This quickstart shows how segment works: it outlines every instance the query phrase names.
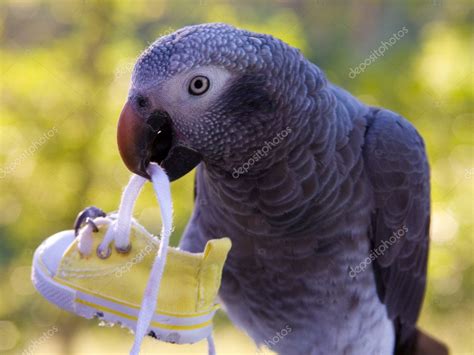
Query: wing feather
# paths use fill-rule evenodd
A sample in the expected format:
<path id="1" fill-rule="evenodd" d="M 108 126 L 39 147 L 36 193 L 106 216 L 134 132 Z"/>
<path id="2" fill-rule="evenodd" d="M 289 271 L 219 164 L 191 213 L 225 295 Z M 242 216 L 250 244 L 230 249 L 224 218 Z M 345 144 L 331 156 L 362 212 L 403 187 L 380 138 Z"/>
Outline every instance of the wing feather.
<path id="1" fill-rule="evenodd" d="M 386 306 L 389 316 L 396 324 L 398 346 L 402 346 L 412 336 L 420 312 L 426 284 L 426 271 L 429 240 L 430 205 L 429 168 L 423 141 L 414 127 L 406 119 L 387 110 L 374 109 L 367 121 L 367 128 L 364 147 L 364 161 L 374 193 L 375 202 L 370 235 L 372 245 L 375 250 L 385 248 L 384 253 L 377 258 L 374 266 L 379 297 Z"/>

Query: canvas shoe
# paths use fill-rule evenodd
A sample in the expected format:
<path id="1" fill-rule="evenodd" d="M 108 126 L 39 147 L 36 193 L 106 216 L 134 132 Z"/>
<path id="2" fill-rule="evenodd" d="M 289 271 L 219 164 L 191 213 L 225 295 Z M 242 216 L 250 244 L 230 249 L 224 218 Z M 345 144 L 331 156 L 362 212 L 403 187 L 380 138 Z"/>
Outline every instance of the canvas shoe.
<path id="1" fill-rule="evenodd" d="M 120 324 L 134 331 L 142 298 L 153 261 L 160 243 L 141 227 L 134 224 L 132 228 L 132 247 L 126 255 L 112 248 L 108 257 L 104 258 L 95 252 L 88 257 L 82 256 L 78 249 L 78 242 L 73 230 L 60 232 L 46 239 L 36 250 L 33 261 L 33 282 L 37 290 L 50 302 L 65 310 L 86 318 L 98 318 L 107 322 Z M 212 319 L 218 307 L 214 302 L 220 283 L 222 268 L 231 243 L 228 238 L 209 240 L 203 253 L 193 254 L 174 248 L 169 249 L 154 316 L 153 316 L 149 334 L 163 341 L 174 343 L 193 343 L 207 337 L 212 330 Z M 102 228 L 98 233 L 93 234 L 95 251 L 102 240 L 105 232 Z"/>
<path id="2" fill-rule="evenodd" d="M 107 323 L 120 324 L 135 332 L 140 321 L 144 330 L 137 332 L 150 335 L 162 341 L 181 344 L 193 343 L 205 338 L 211 340 L 212 320 L 218 306 L 215 302 L 220 285 L 223 266 L 231 245 L 229 238 L 209 240 L 202 253 L 190 253 L 167 245 L 171 227 L 166 225 L 162 209 L 163 225 L 163 234 L 161 240 L 153 236 L 137 222 L 131 219 L 125 225 L 127 237 L 121 236 L 122 244 L 124 239 L 129 247 L 120 246 L 120 239 L 110 237 L 116 235 L 121 212 L 125 211 L 123 197 L 119 214 L 98 217 L 85 223 L 78 238 L 73 230 L 60 232 L 44 240 L 34 253 L 32 269 L 32 281 L 40 294 L 52 303 L 65 310 L 86 318 L 97 318 Z M 136 339 L 132 353 L 138 353 L 142 339 Z M 146 298 L 158 294 L 148 305 Z M 213 344 L 210 344 L 210 353 L 213 353 Z M 164 258 L 159 256 L 164 252 Z"/>

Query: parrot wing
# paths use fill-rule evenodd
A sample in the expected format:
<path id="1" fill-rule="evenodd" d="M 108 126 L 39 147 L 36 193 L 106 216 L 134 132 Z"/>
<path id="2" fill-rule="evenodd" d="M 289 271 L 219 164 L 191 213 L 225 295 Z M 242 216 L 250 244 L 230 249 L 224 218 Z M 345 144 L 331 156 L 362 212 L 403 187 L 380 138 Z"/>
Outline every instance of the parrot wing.
<path id="1" fill-rule="evenodd" d="M 429 168 L 423 140 L 414 127 L 402 117 L 390 111 L 374 108 L 368 120 L 365 142 L 363 149 L 364 162 L 374 191 L 375 204 L 369 236 L 371 240 L 373 250 L 384 250 L 383 255 L 378 255 L 374 263 L 374 269 L 378 294 L 382 302 L 386 305 L 389 318 L 393 320 L 397 335 L 397 350 L 407 346 L 415 333 L 415 325 L 421 309 L 426 282 L 428 248 L 429 244 L 430 202 Z"/>

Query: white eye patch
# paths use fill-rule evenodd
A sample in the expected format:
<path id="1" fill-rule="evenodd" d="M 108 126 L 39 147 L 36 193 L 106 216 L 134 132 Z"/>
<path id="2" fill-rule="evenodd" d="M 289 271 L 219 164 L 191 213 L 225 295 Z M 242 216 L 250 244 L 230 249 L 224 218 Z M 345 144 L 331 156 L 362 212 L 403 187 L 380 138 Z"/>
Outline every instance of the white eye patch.
<path id="1" fill-rule="evenodd" d="M 212 66 L 191 69 L 190 71 L 180 73 L 164 82 L 160 86 L 160 101 L 163 103 L 164 109 L 172 115 L 186 116 L 205 111 L 215 100 L 217 100 L 224 91 L 227 83 L 231 80 L 232 74 L 223 68 Z"/>

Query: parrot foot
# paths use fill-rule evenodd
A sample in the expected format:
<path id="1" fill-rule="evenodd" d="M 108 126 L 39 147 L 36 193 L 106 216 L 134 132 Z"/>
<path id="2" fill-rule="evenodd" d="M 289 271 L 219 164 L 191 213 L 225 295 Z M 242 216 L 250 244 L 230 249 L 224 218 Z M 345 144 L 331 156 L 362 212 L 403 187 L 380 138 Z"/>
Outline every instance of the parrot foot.
<path id="1" fill-rule="evenodd" d="M 99 208 L 98 208 L 94 206 L 89 206 L 83 210 L 78 214 L 74 223 L 74 227 L 75 235 L 76 237 L 78 235 L 79 231 L 84 224 L 90 224 L 92 227 L 94 232 L 96 232 L 99 230 L 93 221 L 94 218 L 99 217 L 105 217 L 106 213 Z"/>

